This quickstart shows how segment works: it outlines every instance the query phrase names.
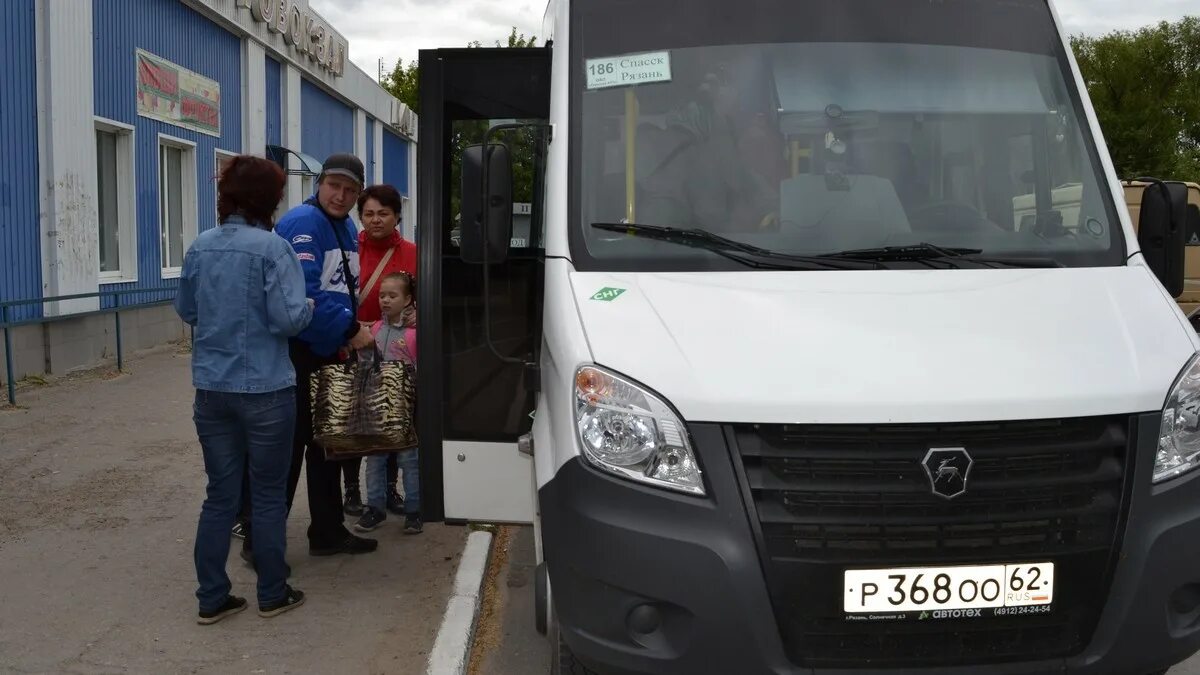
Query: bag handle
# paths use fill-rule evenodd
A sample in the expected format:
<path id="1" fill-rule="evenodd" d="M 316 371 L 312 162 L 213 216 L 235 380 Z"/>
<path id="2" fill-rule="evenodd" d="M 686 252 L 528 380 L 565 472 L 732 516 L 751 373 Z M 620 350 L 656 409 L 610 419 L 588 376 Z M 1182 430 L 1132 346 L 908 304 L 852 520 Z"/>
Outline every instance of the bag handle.
<path id="1" fill-rule="evenodd" d="M 373 370 L 378 373 L 382 370 L 382 364 L 384 361 L 384 356 L 378 346 L 377 342 L 373 342 L 371 349 L 373 354 Z"/>
<path id="2" fill-rule="evenodd" d="M 364 297 L 369 297 L 369 293 L 384 272 L 388 263 L 392 257 L 396 247 L 389 248 L 381 259 L 372 275 L 360 289 Z"/>
<path id="3" fill-rule="evenodd" d="M 371 348 L 366 348 L 352 351 L 353 358 L 350 358 L 338 365 L 342 368 L 345 373 L 349 374 L 353 372 L 355 364 L 363 362 L 361 356 L 365 353 L 371 356 L 371 364 L 369 367 L 376 372 L 381 372 L 384 359 L 383 354 L 377 344 L 373 344 Z"/>

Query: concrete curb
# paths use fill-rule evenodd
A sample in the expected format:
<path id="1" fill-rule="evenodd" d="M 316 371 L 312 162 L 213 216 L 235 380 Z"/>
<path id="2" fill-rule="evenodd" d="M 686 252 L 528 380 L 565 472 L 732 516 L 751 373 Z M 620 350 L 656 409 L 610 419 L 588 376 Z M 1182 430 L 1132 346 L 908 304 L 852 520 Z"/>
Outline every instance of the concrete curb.
<path id="1" fill-rule="evenodd" d="M 427 675 L 463 675 L 467 669 L 473 635 L 482 597 L 482 585 L 489 560 L 493 534 L 485 531 L 476 531 L 469 535 L 457 572 L 455 580 L 442 622 L 428 660 Z"/>

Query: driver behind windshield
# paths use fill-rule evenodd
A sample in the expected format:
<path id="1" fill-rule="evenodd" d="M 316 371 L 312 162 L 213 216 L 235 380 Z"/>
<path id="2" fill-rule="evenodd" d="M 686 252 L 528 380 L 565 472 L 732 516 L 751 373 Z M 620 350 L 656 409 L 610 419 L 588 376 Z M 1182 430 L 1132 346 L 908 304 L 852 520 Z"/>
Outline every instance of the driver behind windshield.
<path id="1" fill-rule="evenodd" d="M 636 218 L 641 223 L 694 227 L 713 232 L 752 232 L 771 226 L 777 221 L 780 182 L 788 175 L 782 136 L 776 128 L 768 77 L 762 64 L 752 59 L 728 59 L 706 73 L 688 101 L 666 114 L 666 129 L 645 122 L 639 126 L 637 141 L 637 183 L 639 188 Z"/>

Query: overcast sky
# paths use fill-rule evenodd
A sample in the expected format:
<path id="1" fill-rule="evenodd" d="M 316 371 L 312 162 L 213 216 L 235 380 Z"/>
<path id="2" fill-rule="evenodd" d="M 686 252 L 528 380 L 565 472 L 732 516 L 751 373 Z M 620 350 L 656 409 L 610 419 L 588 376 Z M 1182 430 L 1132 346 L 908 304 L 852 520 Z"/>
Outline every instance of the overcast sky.
<path id="1" fill-rule="evenodd" d="M 513 26 L 526 35 L 539 35 L 546 0 L 344 0 L 310 0 L 310 4 L 349 39 L 351 60 L 373 77 L 378 73 L 378 60 L 382 58 L 388 71 L 400 57 L 408 61 L 416 58 L 418 49 L 463 46 L 476 39 L 488 45 L 508 34 Z M 1118 29 L 1134 28 L 1161 20 L 1176 20 L 1188 13 L 1200 14 L 1200 2 L 1192 0 L 1058 0 L 1056 4 L 1070 33 L 1101 34 Z"/>

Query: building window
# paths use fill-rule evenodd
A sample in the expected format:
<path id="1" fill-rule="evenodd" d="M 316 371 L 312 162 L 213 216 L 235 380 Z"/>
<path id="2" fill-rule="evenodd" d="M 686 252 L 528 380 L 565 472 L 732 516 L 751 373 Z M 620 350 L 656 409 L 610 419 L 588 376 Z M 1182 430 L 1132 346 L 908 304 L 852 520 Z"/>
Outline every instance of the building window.
<path id="1" fill-rule="evenodd" d="M 100 280 L 105 282 L 136 281 L 136 229 L 133 154 L 133 127 L 98 118 L 95 122 L 97 169 L 98 260 Z"/>
<path id="2" fill-rule="evenodd" d="M 185 141 L 160 136 L 159 155 L 159 178 L 161 261 L 164 278 L 177 276 L 181 270 L 186 249 L 195 237 L 197 214 L 195 145 Z"/>
<path id="3" fill-rule="evenodd" d="M 105 273 L 120 272 L 120 243 L 119 239 L 120 223 L 117 139 L 117 133 L 96 129 L 96 135 L 98 170 L 98 192 L 97 196 L 99 223 L 99 246 L 100 272 Z"/>

